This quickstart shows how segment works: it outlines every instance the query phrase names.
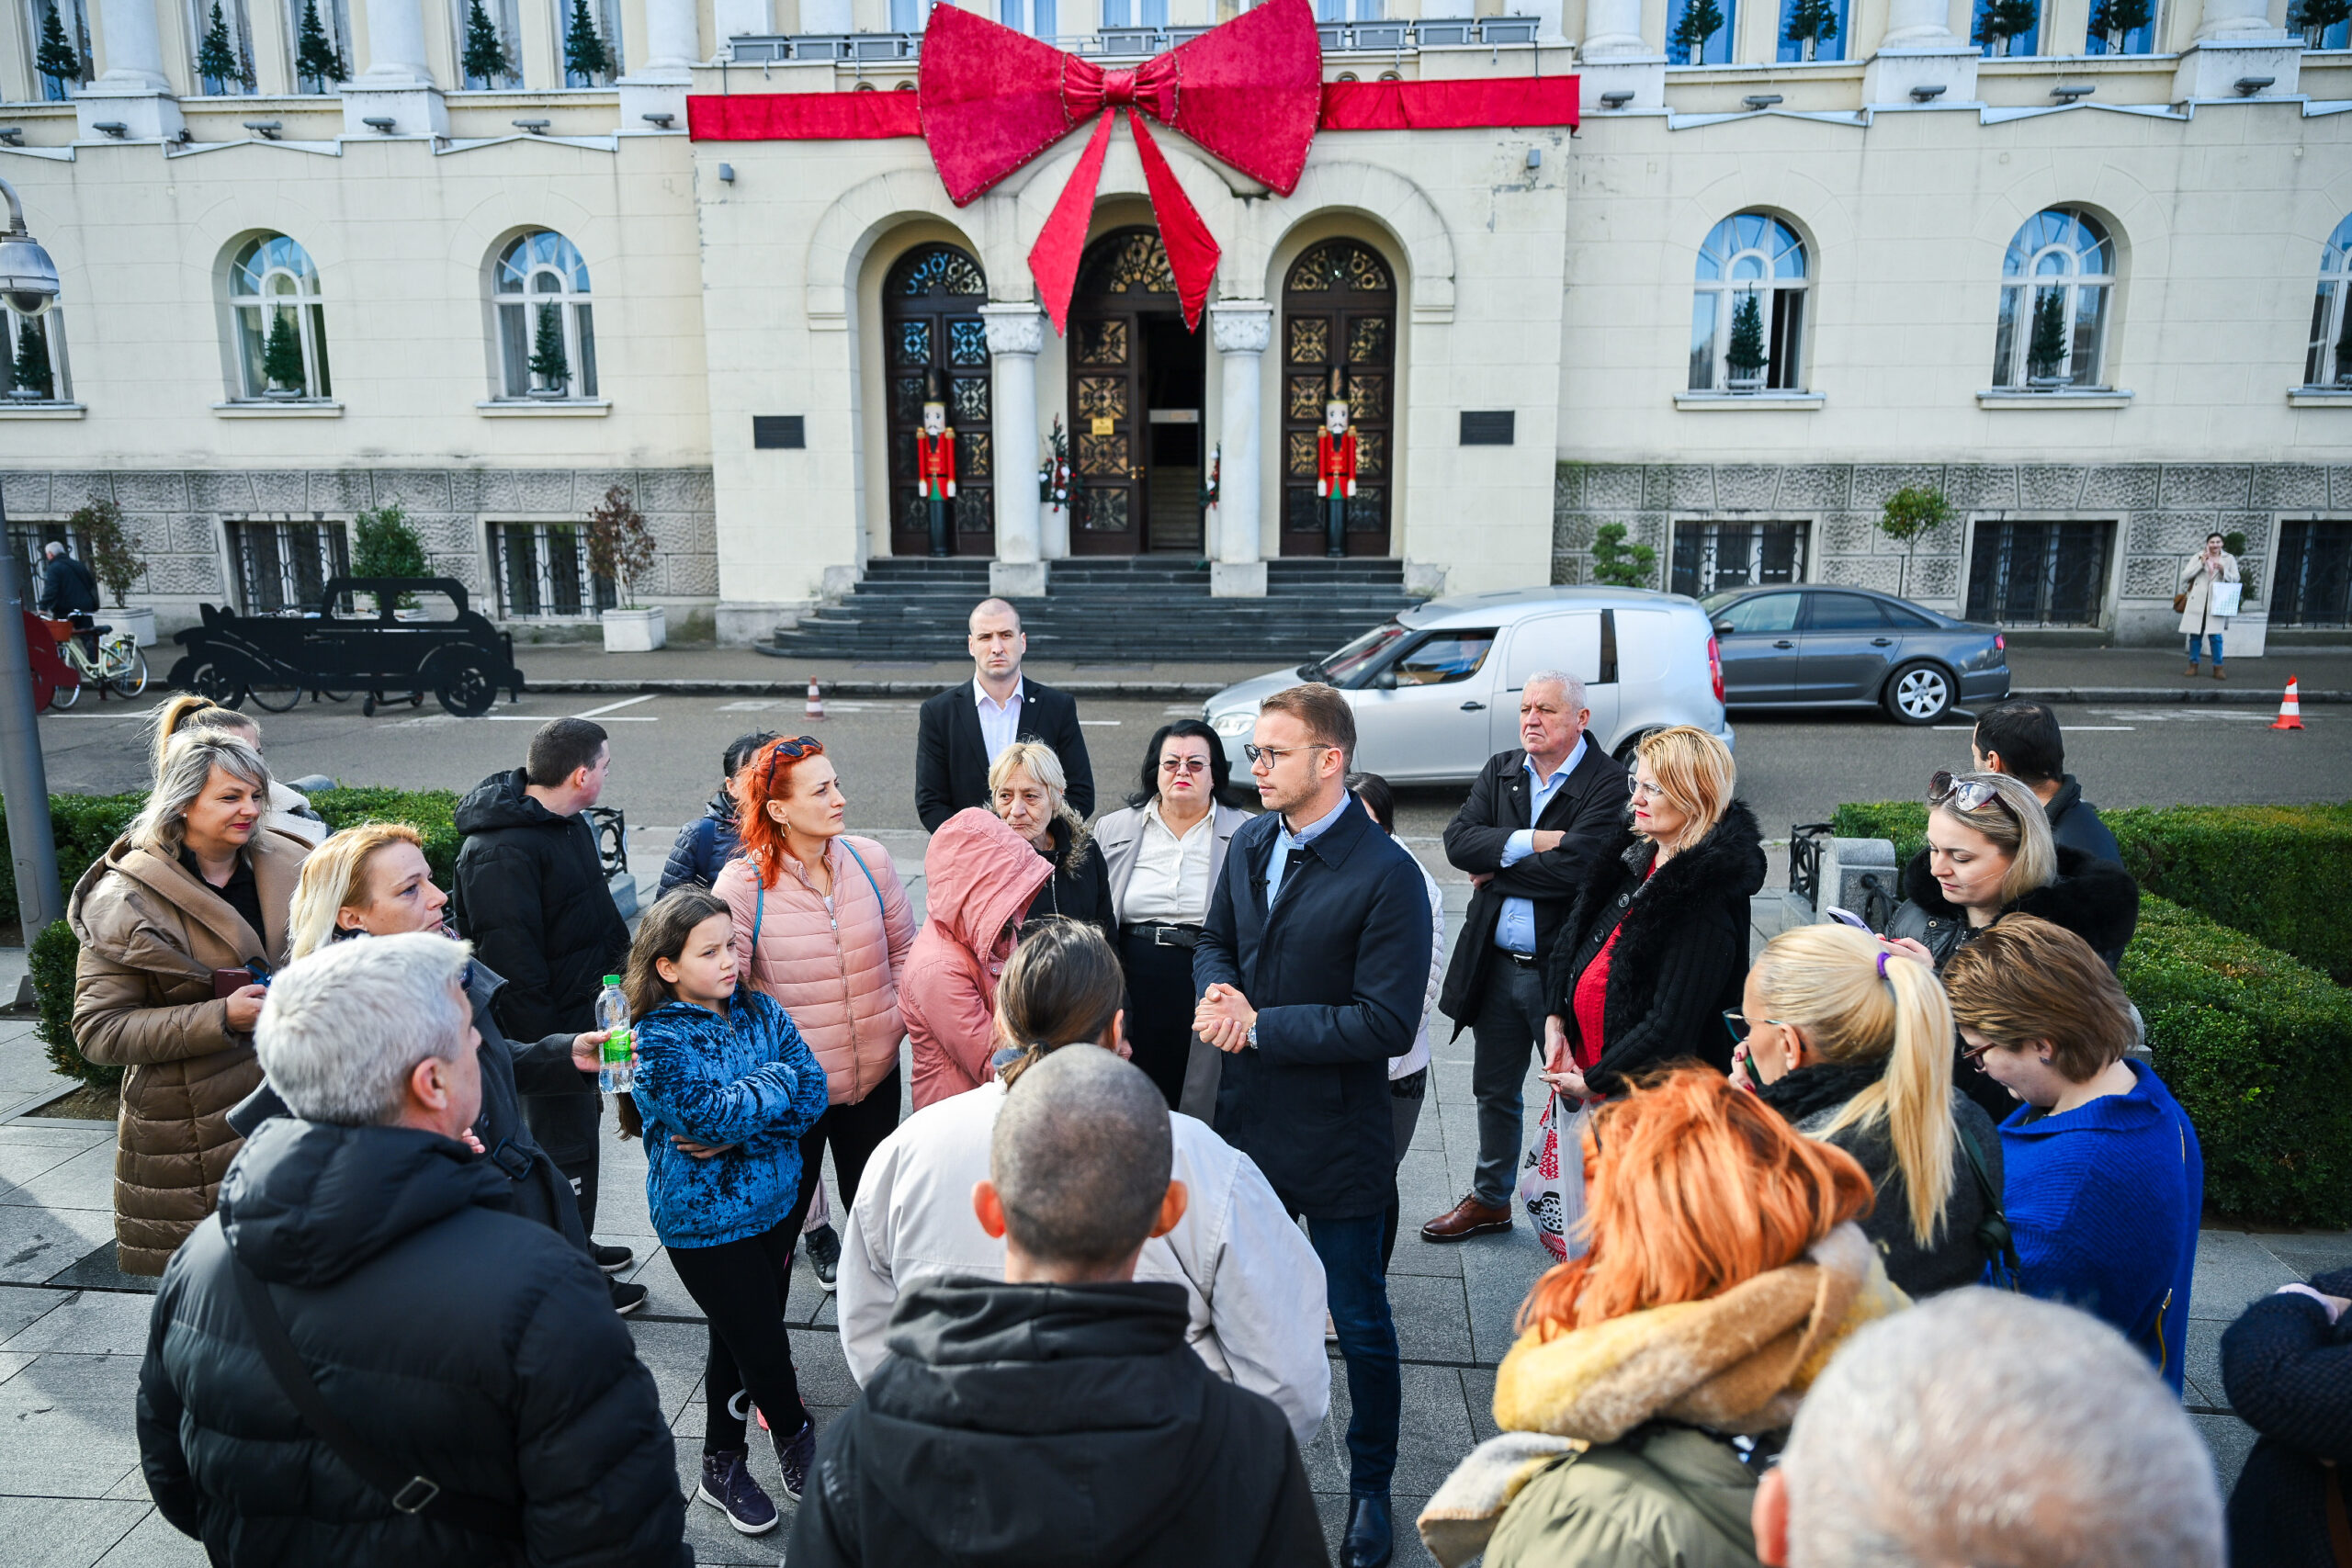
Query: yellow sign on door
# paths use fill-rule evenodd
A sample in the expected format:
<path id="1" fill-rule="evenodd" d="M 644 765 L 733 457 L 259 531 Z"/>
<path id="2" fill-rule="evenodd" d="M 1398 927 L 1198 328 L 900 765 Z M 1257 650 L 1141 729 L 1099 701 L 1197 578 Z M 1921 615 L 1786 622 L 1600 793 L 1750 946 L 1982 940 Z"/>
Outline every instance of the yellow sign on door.
<path id="1" fill-rule="evenodd" d="M 1091 434 L 1095 436 L 1111 436 L 1116 434 L 1116 423 L 1115 418 L 1097 415 L 1092 418 Z"/>

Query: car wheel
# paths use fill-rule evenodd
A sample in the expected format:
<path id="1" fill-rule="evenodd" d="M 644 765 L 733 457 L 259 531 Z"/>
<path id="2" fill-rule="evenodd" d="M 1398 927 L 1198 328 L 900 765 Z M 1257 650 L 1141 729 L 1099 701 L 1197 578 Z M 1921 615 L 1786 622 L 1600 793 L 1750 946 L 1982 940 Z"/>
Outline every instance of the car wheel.
<path id="1" fill-rule="evenodd" d="M 188 689 L 223 706 L 233 710 L 242 708 L 248 691 L 219 664 L 208 661 L 198 666 L 189 679 Z"/>
<path id="2" fill-rule="evenodd" d="M 1897 723 L 1915 726 L 1932 725 L 1941 719 L 1952 709 L 1954 695 L 1951 677 L 1939 667 L 1928 662 L 1915 662 L 1897 669 L 1885 688 L 1884 706 Z"/>
<path id="3" fill-rule="evenodd" d="M 463 717 L 478 716 L 488 712 L 495 703 L 496 689 L 488 671 L 479 664 L 466 663 L 455 669 L 454 672 L 444 671 L 434 694 L 441 705 L 452 716 Z"/>

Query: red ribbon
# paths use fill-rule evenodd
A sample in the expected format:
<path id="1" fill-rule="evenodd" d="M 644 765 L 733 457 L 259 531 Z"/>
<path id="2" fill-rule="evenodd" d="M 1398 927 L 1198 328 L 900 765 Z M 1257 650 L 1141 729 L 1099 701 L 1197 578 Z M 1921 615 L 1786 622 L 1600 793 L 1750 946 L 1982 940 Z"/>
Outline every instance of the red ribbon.
<path id="1" fill-rule="evenodd" d="M 1125 113 L 1188 326 L 1196 330 L 1221 251 L 1143 122 L 1146 116 L 1182 133 L 1220 160 L 1286 197 L 1296 186 L 1323 108 L 1319 39 L 1308 0 L 1271 0 L 1133 70 L 1107 70 L 951 4 L 932 9 L 923 42 L 917 96 L 922 133 L 951 200 L 962 207 L 1054 146 L 1091 116 L 1093 132 L 1029 255 L 1041 300 L 1057 333 L 1064 331 L 1115 115 Z"/>

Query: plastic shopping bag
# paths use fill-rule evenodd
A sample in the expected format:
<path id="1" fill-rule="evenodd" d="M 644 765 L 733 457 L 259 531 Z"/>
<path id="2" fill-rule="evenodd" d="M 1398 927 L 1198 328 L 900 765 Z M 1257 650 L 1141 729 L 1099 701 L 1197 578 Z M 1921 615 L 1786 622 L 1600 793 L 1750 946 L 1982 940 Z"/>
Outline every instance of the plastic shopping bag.
<path id="1" fill-rule="evenodd" d="M 1585 1211 L 1582 1137 L 1591 1111 L 1580 1102 L 1570 1109 L 1556 1090 L 1548 1096 L 1536 1141 L 1525 1157 L 1518 1190 L 1541 1243 L 1552 1257 L 1562 1261 L 1581 1255 L 1587 1245 L 1577 1231 Z"/>

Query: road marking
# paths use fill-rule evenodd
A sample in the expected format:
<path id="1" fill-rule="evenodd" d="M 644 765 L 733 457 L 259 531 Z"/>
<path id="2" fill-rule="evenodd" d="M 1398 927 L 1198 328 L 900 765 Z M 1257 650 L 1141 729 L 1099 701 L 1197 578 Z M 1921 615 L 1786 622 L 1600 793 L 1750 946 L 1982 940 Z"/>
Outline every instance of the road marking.
<path id="1" fill-rule="evenodd" d="M 2214 706 L 2200 705 L 2170 711 L 2137 710 L 2091 710 L 2098 716 L 2130 720 L 2135 723 L 2208 722 L 2215 721 L 2270 724 L 2274 716 L 2265 711 L 2245 712 Z"/>
<path id="2" fill-rule="evenodd" d="M 2110 726 L 2061 726 L 2062 730 L 2065 732 L 2095 732 L 2110 731 L 2132 732 L 2135 727 L 2127 725 L 2112 725 Z"/>
<path id="3" fill-rule="evenodd" d="M 1114 720 L 1080 720 L 1081 726 L 1097 727 L 1119 727 L 1123 726 L 1123 721 Z"/>
<path id="4" fill-rule="evenodd" d="M 565 716 L 491 714 L 479 716 L 492 722 L 510 722 L 545 724 L 553 718 Z M 604 722 L 661 722 L 659 716 L 639 716 L 622 715 L 606 717 Z M 587 715 L 569 716 L 581 718 L 591 716 Z"/>
<path id="5" fill-rule="evenodd" d="M 571 716 L 577 718 L 594 718 L 620 709 L 653 700 L 658 694 L 645 694 Z"/>

